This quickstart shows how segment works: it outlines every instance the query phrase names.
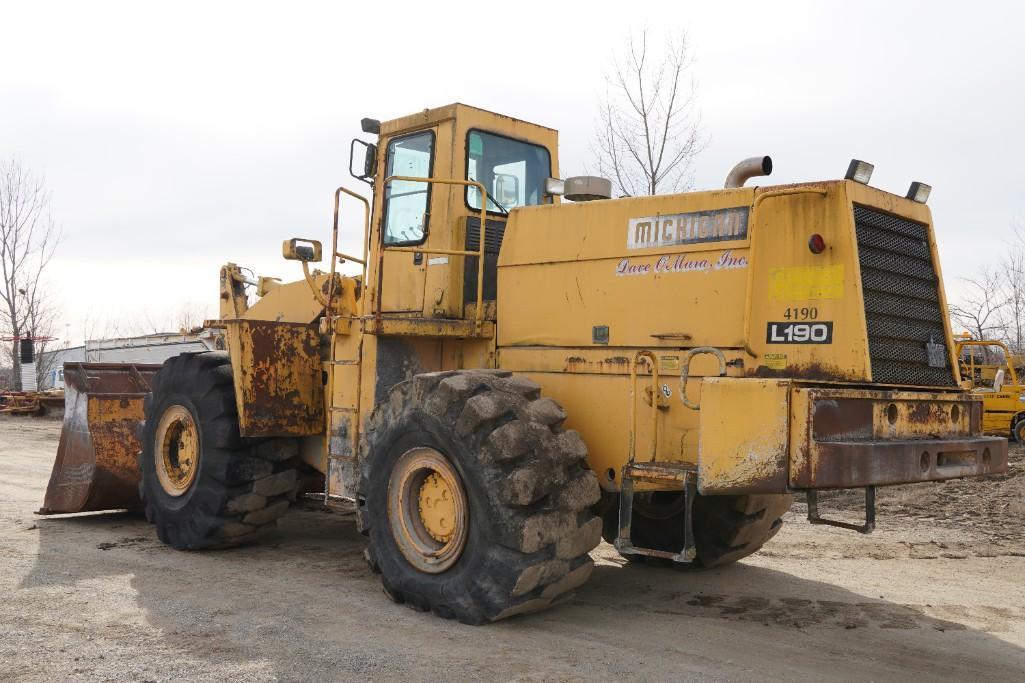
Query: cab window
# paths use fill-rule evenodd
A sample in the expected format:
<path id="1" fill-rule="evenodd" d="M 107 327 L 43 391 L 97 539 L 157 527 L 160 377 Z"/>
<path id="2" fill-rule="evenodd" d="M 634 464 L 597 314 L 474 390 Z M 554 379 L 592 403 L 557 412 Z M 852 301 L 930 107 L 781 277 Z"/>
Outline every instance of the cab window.
<path id="1" fill-rule="evenodd" d="M 477 130 L 471 130 L 468 136 L 467 179 L 482 182 L 487 192 L 487 211 L 506 213 L 515 207 L 541 204 L 544 196 L 545 180 L 551 176 L 551 163 L 549 150 L 541 146 Z M 467 187 L 466 202 L 470 208 L 480 210 L 481 204 L 480 191 L 475 187 Z"/>
<path id="2" fill-rule="evenodd" d="M 429 212 L 430 188 L 427 182 L 399 180 L 393 180 L 385 188 L 384 229 L 384 244 L 389 245 L 422 243 L 426 237 Z M 387 149 L 386 176 L 430 177 L 432 171 L 434 138 L 433 132 L 425 131 L 389 141 Z"/>

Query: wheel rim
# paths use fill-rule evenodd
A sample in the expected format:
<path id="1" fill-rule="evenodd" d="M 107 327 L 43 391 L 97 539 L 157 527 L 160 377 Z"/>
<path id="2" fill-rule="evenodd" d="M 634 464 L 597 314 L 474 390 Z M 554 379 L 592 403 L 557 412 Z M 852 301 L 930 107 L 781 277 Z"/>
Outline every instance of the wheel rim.
<path id="1" fill-rule="evenodd" d="M 166 493 L 175 497 L 183 495 L 187 492 L 196 479 L 200 454 L 199 430 L 189 410 L 182 405 L 172 405 L 164 412 L 156 430 L 154 463 L 159 483 Z"/>
<path id="2" fill-rule="evenodd" d="M 394 467 L 388 489 L 388 516 L 393 536 L 400 551 L 408 562 L 418 570 L 429 573 L 440 573 L 451 567 L 461 557 L 469 530 L 469 514 L 466 493 L 460 477 L 449 460 L 439 452 L 430 447 L 418 447 L 404 453 Z"/>

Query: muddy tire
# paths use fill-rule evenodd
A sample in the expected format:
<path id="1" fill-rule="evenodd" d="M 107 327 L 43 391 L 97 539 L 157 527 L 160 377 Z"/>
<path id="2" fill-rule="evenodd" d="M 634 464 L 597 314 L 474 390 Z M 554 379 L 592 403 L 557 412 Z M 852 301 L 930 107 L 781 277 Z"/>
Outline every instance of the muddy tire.
<path id="1" fill-rule="evenodd" d="M 699 496 L 693 502 L 694 521 L 693 526 L 698 566 L 710 568 L 732 563 L 757 551 L 779 531 L 783 523 L 782 516 L 792 505 L 793 495 Z M 684 547 L 684 512 L 681 493 L 660 492 L 653 495 L 654 500 L 635 503 L 632 519 L 631 536 L 635 546 L 667 551 L 678 552 Z M 603 536 L 607 542 L 613 543 L 618 532 L 618 498 L 615 506 L 610 506 L 603 518 Z M 652 564 L 665 565 L 657 558 L 644 558 Z M 627 559 L 637 560 L 639 556 L 631 556 Z"/>
<path id="2" fill-rule="evenodd" d="M 724 496 L 698 496 L 694 502 L 695 525 L 694 532 L 698 563 L 707 568 L 720 566 L 734 562 L 755 552 L 778 533 L 783 523 L 782 517 L 789 509 L 794 499 L 792 495 L 768 495 Z"/>
<path id="3" fill-rule="evenodd" d="M 359 519 L 362 531 L 369 536 L 368 563 L 381 577 L 385 593 L 396 602 L 475 625 L 545 608 L 568 598 L 589 576 L 594 565 L 588 553 L 600 542 L 600 520 L 590 510 L 600 496 L 596 476 L 585 467 L 586 448 L 576 431 L 562 429 L 565 411 L 551 399 L 541 397 L 538 384 L 505 371 L 457 371 L 420 375 L 395 387 L 374 411 L 361 447 L 361 489 Z M 465 538 L 458 556 L 448 552 L 450 540 L 437 552 L 447 556 L 448 566 L 431 568 L 410 555 L 405 519 L 396 511 L 388 488 L 397 486 L 411 453 L 432 453 L 450 463 L 465 493 Z"/>
<path id="4" fill-rule="evenodd" d="M 139 461 L 142 477 L 138 487 L 147 519 L 155 525 L 159 540 L 177 549 L 186 550 L 237 546 L 255 541 L 273 528 L 295 497 L 297 478 L 295 463 L 299 444 L 293 439 L 252 440 L 240 438 L 230 359 L 223 351 L 184 354 L 168 359 L 153 379 L 153 390 L 145 399 L 145 424 Z"/>

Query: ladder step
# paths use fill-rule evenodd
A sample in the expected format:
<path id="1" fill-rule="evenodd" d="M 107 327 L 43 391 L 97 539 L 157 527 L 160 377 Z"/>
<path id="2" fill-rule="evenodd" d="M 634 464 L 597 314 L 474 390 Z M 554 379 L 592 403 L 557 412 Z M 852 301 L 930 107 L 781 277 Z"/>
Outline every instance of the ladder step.
<path id="1" fill-rule="evenodd" d="M 631 545 L 626 545 L 618 538 L 615 546 L 618 552 L 625 555 L 640 555 L 667 559 L 682 564 L 693 562 L 696 556 L 696 550 L 692 547 L 683 549 L 679 552 L 670 552 L 647 548 L 642 548 Z"/>
<path id="2" fill-rule="evenodd" d="M 693 501 L 697 494 L 697 472 L 695 466 L 689 463 L 652 461 L 643 463 L 631 462 L 623 467 L 620 494 L 619 531 L 613 544 L 619 552 L 625 555 L 643 555 L 669 559 L 678 563 L 690 563 L 694 561 L 696 553 L 693 531 Z M 639 547 L 634 545 L 631 537 L 634 494 L 634 484 L 638 481 L 658 484 L 664 487 L 676 487 L 683 491 L 685 496 L 684 527 L 684 546 L 678 551 Z"/>
<path id="3" fill-rule="evenodd" d="M 690 481 L 696 481 L 697 470 L 693 464 L 688 463 L 664 462 L 658 462 L 628 463 L 624 469 L 624 478 L 629 478 L 638 481 L 663 484 L 672 484 L 681 487 Z"/>

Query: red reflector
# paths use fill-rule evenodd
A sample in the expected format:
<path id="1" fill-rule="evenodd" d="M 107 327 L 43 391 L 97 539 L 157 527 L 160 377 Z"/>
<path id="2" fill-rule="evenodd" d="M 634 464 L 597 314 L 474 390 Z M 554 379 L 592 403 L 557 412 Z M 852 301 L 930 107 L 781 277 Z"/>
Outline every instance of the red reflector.
<path id="1" fill-rule="evenodd" d="M 809 238 L 808 245 L 811 252 L 815 254 L 820 254 L 825 250 L 826 246 L 824 239 L 820 234 L 814 234 Z"/>

